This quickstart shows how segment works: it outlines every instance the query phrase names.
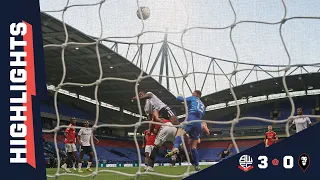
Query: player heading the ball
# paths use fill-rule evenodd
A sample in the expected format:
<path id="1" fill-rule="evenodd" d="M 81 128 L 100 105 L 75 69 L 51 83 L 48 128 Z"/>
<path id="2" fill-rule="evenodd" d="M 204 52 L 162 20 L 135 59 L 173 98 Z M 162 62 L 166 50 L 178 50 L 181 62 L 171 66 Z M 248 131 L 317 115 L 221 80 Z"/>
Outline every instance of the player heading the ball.
<path id="1" fill-rule="evenodd" d="M 139 97 L 138 98 L 141 100 L 149 100 L 149 102 L 154 109 L 152 110 L 154 111 L 158 111 L 158 113 L 154 113 L 155 117 L 154 117 L 156 122 L 162 122 L 161 118 L 168 119 L 170 120 L 173 125 L 178 125 L 179 123 L 175 111 L 158 98 L 158 97 L 151 92 L 140 91 L 139 93 Z M 137 97 L 133 97 L 132 100 L 136 100 L 137 98 Z"/>
<path id="2" fill-rule="evenodd" d="M 188 97 L 185 99 L 187 103 L 188 112 L 188 116 L 187 121 L 193 123 L 189 123 L 186 127 L 180 128 L 178 130 L 174 144 L 174 148 L 172 152 L 169 152 L 166 156 L 166 157 L 170 157 L 174 154 L 179 153 L 179 148 L 182 142 L 182 138 L 186 132 L 189 136 L 191 140 L 191 153 L 193 156 L 194 162 L 194 166 L 196 171 L 200 171 L 199 162 L 199 157 L 197 149 L 198 140 L 200 136 L 201 131 L 203 127 L 201 122 L 193 122 L 191 121 L 197 120 L 201 120 L 205 113 L 205 107 L 204 103 L 200 100 L 202 94 L 200 90 L 195 90 L 192 94 L 192 96 Z M 176 98 L 181 101 L 184 101 L 184 99 L 181 95 Z M 207 127 L 205 123 L 205 128 Z"/>

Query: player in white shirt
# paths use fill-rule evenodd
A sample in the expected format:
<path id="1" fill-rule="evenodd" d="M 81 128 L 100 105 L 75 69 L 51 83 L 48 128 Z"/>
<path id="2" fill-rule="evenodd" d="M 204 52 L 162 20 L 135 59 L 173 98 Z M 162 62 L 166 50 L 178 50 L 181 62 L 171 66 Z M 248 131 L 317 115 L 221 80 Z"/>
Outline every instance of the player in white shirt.
<path id="1" fill-rule="evenodd" d="M 291 128 L 294 124 L 296 128 L 296 133 L 300 132 L 306 129 L 310 126 L 311 126 L 311 122 L 309 117 L 302 117 L 303 114 L 302 109 L 303 108 L 298 108 L 297 111 L 297 117 L 295 117 L 292 123 Z"/>
<path id="2" fill-rule="evenodd" d="M 152 105 L 150 101 L 150 99 L 146 99 L 145 104 L 144 110 L 146 115 L 147 115 L 149 121 L 150 120 L 151 120 L 153 113 L 154 109 L 155 109 Z"/>
<path id="3" fill-rule="evenodd" d="M 86 170 L 90 172 L 92 172 L 92 170 L 90 168 L 92 164 L 93 156 L 94 156 L 93 151 L 91 145 L 91 136 L 93 135 L 93 138 L 97 141 L 95 142 L 99 143 L 99 140 L 94 136 L 92 132 L 92 130 L 89 126 L 89 122 L 87 120 L 84 124 L 84 127 L 80 129 L 80 130 L 77 137 L 78 141 L 80 144 L 81 145 L 80 150 L 80 154 L 78 162 L 78 171 L 79 173 L 84 172 L 81 170 L 82 164 L 82 162 L 84 154 L 86 154 L 90 157 L 89 158 Z"/>
<path id="4" fill-rule="evenodd" d="M 171 124 L 178 125 L 179 123 L 176 114 L 174 110 L 168 106 L 163 102 L 155 95 L 151 92 L 147 92 L 141 91 L 139 93 L 139 99 L 141 100 L 145 100 L 143 99 L 149 100 L 149 102 L 152 106 L 154 108 L 153 111 L 157 111 L 159 113 L 155 113 L 153 114 L 156 122 L 161 122 L 161 118 L 168 119 L 173 123 Z M 137 98 L 138 97 L 134 97 L 133 100 L 136 100 Z M 146 103 L 147 105 L 147 102 Z"/>

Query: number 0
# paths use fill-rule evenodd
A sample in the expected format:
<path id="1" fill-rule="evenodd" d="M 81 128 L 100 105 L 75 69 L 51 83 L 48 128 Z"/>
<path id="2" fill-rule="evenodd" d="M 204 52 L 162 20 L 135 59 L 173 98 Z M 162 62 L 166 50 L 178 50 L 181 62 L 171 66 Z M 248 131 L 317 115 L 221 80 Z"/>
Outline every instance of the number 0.
<path id="1" fill-rule="evenodd" d="M 294 163 L 294 161 L 292 156 L 285 156 L 283 159 L 283 167 L 286 169 L 292 169 L 294 165 L 293 161 Z"/>

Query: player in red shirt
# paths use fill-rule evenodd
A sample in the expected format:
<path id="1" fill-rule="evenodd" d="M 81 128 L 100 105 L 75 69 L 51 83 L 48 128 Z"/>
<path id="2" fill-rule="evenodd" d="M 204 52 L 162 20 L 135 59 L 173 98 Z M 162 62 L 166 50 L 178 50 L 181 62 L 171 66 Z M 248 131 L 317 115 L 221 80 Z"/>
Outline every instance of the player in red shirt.
<path id="1" fill-rule="evenodd" d="M 275 143 L 277 140 L 278 142 L 278 137 L 276 133 L 273 131 L 272 132 L 272 127 L 270 124 L 268 127 L 268 131 L 266 132 L 264 141 L 265 143 L 265 147 L 268 147 Z"/>
<path id="2" fill-rule="evenodd" d="M 159 150 L 162 145 L 167 141 L 169 141 L 173 142 L 177 131 L 177 127 L 159 125 L 151 124 L 149 130 L 151 130 L 151 128 L 156 135 L 156 136 L 153 149 L 150 155 L 149 161 L 147 162 L 148 164 L 148 168 L 147 166 L 146 171 L 150 171 L 152 172 L 154 171 L 153 166 L 154 168 L 154 163 L 155 159 L 159 153 Z M 167 119 L 161 119 L 161 121 L 160 123 L 168 125 L 172 125 L 171 121 Z M 157 119 L 153 118 L 152 121 L 157 121 Z M 158 113 L 157 111 L 154 111 L 153 114 Z"/>
<path id="3" fill-rule="evenodd" d="M 150 132 L 150 131 L 148 128 L 144 133 L 145 137 L 144 135 L 145 140 L 144 138 L 144 143 L 143 147 L 145 148 L 145 170 L 147 167 L 147 163 L 150 159 L 150 155 L 152 150 L 153 150 L 154 144 L 154 142 L 156 138 L 156 134 L 154 132 Z"/>
<path id="4" fill-rule="evenodd" d="M 71 172 L 68 167 L 68 164 L 69 166 L 72 162 L 73 168 L 76 172 L 75 163 L 76 165 L 76 153 L 77 151 L 75 143 L 76 141 L 76 133 L 74 128 L 72 127 L 75 126 L 76 126 L 76 119 L 77 118 L 73 117 L 71 118 L 70 119 L 70 123 L 64 133 L 65 138 L 64 142 L 65 144 L 65 148 L 67 155 L 65 162 L 61 167 L 64 170 L 69 173 L 71 173 Z"/>
<path id="5" fill-rule="evenodd" d="M 158 133 L 162 125 L 150 124 L 149 129 L 145 131 L 145 139 L 146 143 L 145 150 L 145 169 L 149 168 L 148 167 L 148 162 L 153 162 L 152 158 L 151 160 L 150 157 L 151 153 L 154 148 L 154 144 Z"/>

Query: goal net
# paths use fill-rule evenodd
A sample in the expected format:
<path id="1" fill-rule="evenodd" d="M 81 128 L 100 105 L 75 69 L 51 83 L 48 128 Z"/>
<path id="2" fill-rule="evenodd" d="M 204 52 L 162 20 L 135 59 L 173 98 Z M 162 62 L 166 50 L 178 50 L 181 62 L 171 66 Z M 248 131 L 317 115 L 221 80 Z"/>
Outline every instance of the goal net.
<path id="1" fill-rule="evenodd" d="M 44 0 L 40 2 L 42 12 L 49 14 L 62 21 L 65 39 L 63 43 L 46 44 L 44 48 L 61 48 L 62 76 L 60 83 L 55 86 L 54 101 L 57 123 L 55 129 L 42 131 L 46 133 L 54 133 L 54 141 L 58 162 L 56 175 L 46 175 L 57 179 L 63 175 L 83 177 L 95 177 L 102 172 L 116 173 L 137 178 L 143 174 L 149 174 L 166 177 L 177 178 L 186 177 L 193 173 L 192 169 L 188 166 L 185 173 L 178 175 L 173 175 L 154 172 L 143 172 L 141 155 L 136 133 L 141 125 L 155 122 L 145 121 L 140 99 L 136 102 L 140 113 L 137 123 L 124 125 L 115 123 L 109 124 L 99 124 L 100 102 L 98 92 L 102 82 L 113 81 L 121 81 L 129 83 L 135 83 L 135 95 L 138 96 L 139 82 L 151 77 L 156 79 L 174 95 L 183 94 L 184 98 L 190 95 L 192 90 L 199 89 L 206 95 L 230 88 L 230 96 L 235 100 L 229 103 L 236 108 L 236 116 L 228 121 L 216 121 L 212 118 L 198 120 L 209 124 L 223 124 L 230 125 L 230 136 L 237 153 L 240 153 L 233 132 L 237 123 L 246 120 L 253 120 L 271 123 L 281 123 L 286 124 L 286 136 L 290 137 L 289 126 L 295 115 L 295 104 L 292 98 L 294 94 L 287 85 L 286 78 L 298 69 L 304 69 L 306 73 L 319 72 L 320 68 L 318 47 L 319 43 L 320 15 L 314 4 L 319 1 L 284 1 L 278 0 L 268 1 L 258 0 L 254 2 L 238 0 L 206 2 L 175 0 L 158 1 L 146 0 L 128 1 L 84 0 L 78 1 L 64 0 L 66 1 Z M 136 146 L 139 163 L 139 167 L 136 173 L 131 174 L 109 169 L 99 169 L 95 145 L 92 138 L 91 141 L 96 161 L 95 171 L 88 175 L 74 174 L 60 174 L 61 163 L 59 153 L 57 138 L 58 131 L 68 126 L 62 125 L 58 107 L 58 94 L 65 86 L 82 87 L 94 87 L 94 99 L 96 107 L 96 116 L 92 127 L 93 131 L 102 127 L 115 127 L 119 128 L 134 127 L 134 141 Z M 242 97 L 238 97 L 233 88 L 246 82 L 258 81 L 270 77 L 282 77 L 283 94 L 291 103 L 291 114 L 284 120 L 274 120 L 258 117 L 242 117 L 240 108 Z M 67 72 L 65 51 L 68 46 L 80 47 L 94 45 L 99 74 L 95 82 L 85 84 L 69 81 L 66 77 Z M 101 62 L 102 57 L 99 48 L 101 44 L 107 46 L 139 67 L 142 71 L 135 80 L 112 77 L 103 77 L 104 69 Z M 93 43 L 73 42 L 68 38 L 72 35 L 68 30 L 68 24 L 82 31 L 93 39 Z M 157 54 L 159 50 L 168 54 L 167 69 L 169 73 L 163 74 L 163 70 L 155 68 L 156 64 Z M 140 7 L 148 7 L 150 11 L 150 17 L 144 21 L 136 16 L 146 16 Z M 186 120 L 188 116 L 186 101 L 184 107 L 185 112 L 183 125 L 188 124 Z M 308 114 L 303 116 L 320 118 L 320 116 Z M 207 107 L 207 111 L 214 110 L 217 106 Z M 185 142 L 183 141 L 184 152 L 187 152 Z M 163 41 L 167 46 L 163 50 Z M 305 10 L 299 11 L 300 6 Z M 257 74 L 252 78 L 250 74 Z M 74 127 L 78 130 L 82 127 Z M 145 71 L 149 75 L 144 75 Z"/>

